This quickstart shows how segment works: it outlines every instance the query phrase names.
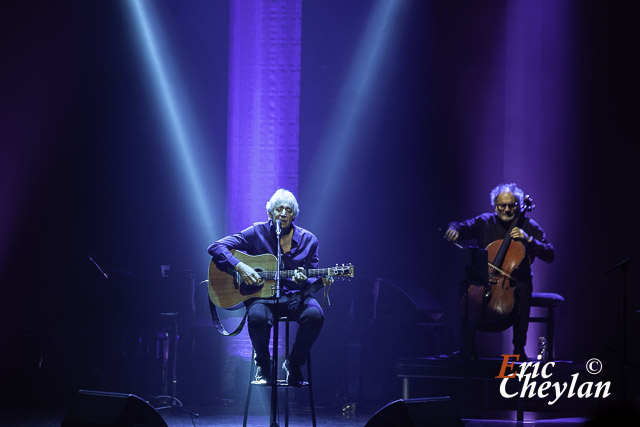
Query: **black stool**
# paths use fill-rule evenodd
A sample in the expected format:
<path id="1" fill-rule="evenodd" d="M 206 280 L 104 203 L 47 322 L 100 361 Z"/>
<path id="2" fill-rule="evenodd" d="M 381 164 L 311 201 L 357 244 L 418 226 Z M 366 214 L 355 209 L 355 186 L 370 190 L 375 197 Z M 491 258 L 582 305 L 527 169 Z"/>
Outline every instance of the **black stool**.
<path id="1" fill-rule="evenodd" d="M 564 302 L 564 298 L 560 295 L 555 293 L 534 293 L 532 295 L 531 307 L 541 307 L 547 309 L 546 316 L 529 317 L 529 322 L 538 323 L 546 323 L 546 334 L 548 346 L 548 351 L 549 359 L 551 360 L 555 358 L 554 348 L 555 322 L 554 311 Z"/>
<path id="2" fill-rule="evenodd" d="M 254 360 L 255 356 L 255 350 L 253 352 L 250 364 L 249 383 L 244 414 L 243 427 L 246 427 L 247 423 L 252 389 L 254 386 L 259 387 L 270 387 L 271 383 L 264 384 L 256 383 L 254 379 L 256 368 Z M 279 317 L 275 316 L 273 328 L 273 355 L 277 354 L 279 322 L 285 323 L 285 358 L 289 357 L 289 323 L 292 321 L 286 317 Z M 316 427 L 316 419 L 312 387 L 311 364 L 310 353 L 307 357 L 307 375 L 308 381 L 303 381 L 303 387 L 307 387 L 309 392 L 309 398 L 312 421 L 312 425 Z M 277 389 L 284 388 L 285 398 L 285 427 L 288 427 L 289 405 L 289 390 L 293 386 L 289 386 L 285 380 L 277 380 L 276 385 Z M 277 377 L 279 369 L 271 374 Z M 274 364 L 279 368 L 281 363 Z"/>

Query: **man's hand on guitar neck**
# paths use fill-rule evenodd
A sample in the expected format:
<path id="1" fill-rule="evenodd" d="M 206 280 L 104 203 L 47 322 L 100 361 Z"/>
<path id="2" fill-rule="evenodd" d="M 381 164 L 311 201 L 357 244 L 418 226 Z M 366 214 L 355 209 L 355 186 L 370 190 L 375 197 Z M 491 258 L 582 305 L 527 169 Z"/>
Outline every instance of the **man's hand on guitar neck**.
<path id="1" fill-rule="evenodd" d="M 244 283 L 251 285 L 254 284 L 260 284 L 263 280 L 255 270 L 244 262 L 239 262 L 235 267 L 235 269 L 239 274 Z"/>
<path id="2" fill-rule="evenodd" d="M 294 282 L 299 283 L 301 283 L 307 280 L 307 276 L 304 273 L 304 268 L 302 267 L 298 267 L 298 269 L 294 270 L 293 277 Z"/>
<path id="3" fill-rule="evenodd" d="M 263 279 L 259 275 L 252 267 L 247 264 L 243 262 L 239 262 L 235 267 L 235 270 L 239 273 L 241 278 L 244 283 L 249 285 L 258 284 L 262 283 Z M 304 273 L 304 267 L 300 267 L 294 271 L 292 278 L 294 282 L 298 283 L 302 283 L 307 280 L 307 277 Z"/>

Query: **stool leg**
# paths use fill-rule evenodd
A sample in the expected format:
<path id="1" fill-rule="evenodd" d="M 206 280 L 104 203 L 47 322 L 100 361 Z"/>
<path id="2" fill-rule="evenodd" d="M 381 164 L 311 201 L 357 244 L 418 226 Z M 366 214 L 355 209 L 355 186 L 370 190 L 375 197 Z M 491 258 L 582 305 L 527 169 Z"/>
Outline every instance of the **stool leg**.
<path id="1" fill-rule="evenodd" d="M 251 393 L 253 384 L 252 385 L 253 378 L 255 374 L 254 369 L 255 371 L 255 365 L 254 361 L 255 357 L 255 351 L 252 351 L 252 356 L 250 360 L 250 365 L 249 382 L 246 400 L 244 415 L 243 423 L 243 427 L 247 426 L 248 417 L 248 413 L 249 409 Z"/>
<path id="2" fill-rule="evenodd" d="M 518 396 L 516 400 L 517 409 L 516 414 L 518 423 L 524 421 L 524 401 L 523 403 L 524 398 Z"/>
<path id="3" fill-rule="evenodd" d="M 288 427 L 289 413 L 289 388 L 285 386 L 285 427 Z M 285 358 L 288 359 L 289 353 L 289 322 L 286 322 L 285 335 Z"/>
<path id="4" fill-rule="evenodd" d="M 277 412 L 278 408 L 277 395 L 277 391 L 278 385 L 277 381 L 278 363 L 278 356 L 279 322 L 277 320 L 273 322 L 273 346 L 272 355 L 273 359 L 272 366 L 272 373 L 271 396 L 271 408 L 270 425 L 272 426 L 277 425 Z"/>
<path id="5" fill-rule="evenodd" d="M 316 427 L 316 418 L 314 402 L 313 397 L 312 385 L 311 364 L 310 354 L 307 355 L 308 377 L 308 381 L 309 397 L 312 420 L 313 427 Z"/>
<path id="6" fill-rule="evenodd" d="M 547 329 L 548 345 L 548 350 L 549 360 L 555 360 L 554 345 L 554 333 L 555 329 L 554 320 L 554 308 L 549 306 L 548 311 Z"/>

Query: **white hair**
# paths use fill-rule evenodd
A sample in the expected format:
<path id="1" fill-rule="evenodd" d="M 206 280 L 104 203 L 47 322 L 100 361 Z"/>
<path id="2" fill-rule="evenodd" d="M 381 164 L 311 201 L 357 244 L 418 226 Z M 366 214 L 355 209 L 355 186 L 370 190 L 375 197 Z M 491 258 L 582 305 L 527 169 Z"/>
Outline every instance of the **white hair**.
<path id="1" fill-rule="evenodd" d="M 296 218 L 299 212 L 299 206 L 297 201 L 294 195 L 289 191 L 285 189 L 281 188 L 274 193 L 266 204 L 267 213 L 273 217 L 275 209 L 280 206 L 285 205 L 289 206 L 293 211 L 293 218 Z"/>
<path id="2" fill-rule="evenodd" d="M 498 197 L 501 193 L 510 192 L 515 196 L 518 205 L 522 205 L 524 198 L 524 194 L 523 190 L 518 187 L 516 183 L 501 183 L 493 189 L 490 194 L 491 205 L 495 207 L 495 203 Z"/>

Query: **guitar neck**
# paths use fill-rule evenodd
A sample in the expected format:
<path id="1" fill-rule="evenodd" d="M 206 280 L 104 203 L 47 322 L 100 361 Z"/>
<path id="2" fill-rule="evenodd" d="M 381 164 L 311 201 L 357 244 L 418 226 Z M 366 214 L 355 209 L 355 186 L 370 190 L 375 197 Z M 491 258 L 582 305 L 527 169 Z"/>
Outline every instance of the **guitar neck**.
<path id="1" fill-rule="evenodd" d="M 314 277 L 328 276 L 333 274 L 332 268 L 324 268 L 320 269 L 306 269 L 302 272 L 309 278 Z M 275 280 L 276 275 L 276 271 L 262 271 L 257 273 L 259 273 L 260 277 L 266 280 Z M 294 277 L 295 270 L 280 270 L 280 278 L 290 278 Z"/>

